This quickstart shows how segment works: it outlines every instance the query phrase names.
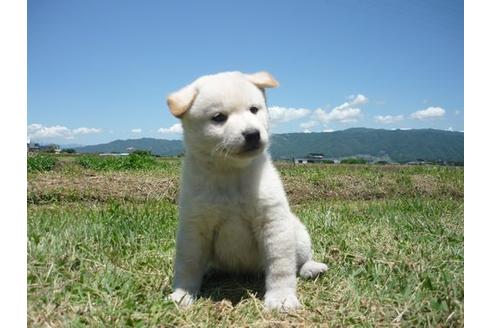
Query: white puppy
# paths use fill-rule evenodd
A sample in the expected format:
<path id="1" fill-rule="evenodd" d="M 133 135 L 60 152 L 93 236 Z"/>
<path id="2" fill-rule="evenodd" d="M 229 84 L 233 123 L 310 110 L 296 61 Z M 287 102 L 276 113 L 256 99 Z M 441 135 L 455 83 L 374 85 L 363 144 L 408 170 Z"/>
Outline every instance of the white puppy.
<path id="1" fill-rule="evenodd" d="M 231 272 L 264 272 L 266 280 L 265 306 L 269 309 L 289 310 L 300 306 L 296 293 L 296 271 L 304 278 L 311 278 L 327 270 L 327 265 L 313 261 L 310 237 L 305 227 L 291 211 L 279 176 L 266 150 L 269 140 L 268 117 L 264 89 L 278 86 L 277 81 L 268 73 L 245 74 L 238 72 L 227 72 L 214 75 L 203 76 L 184 88 L 168 96 L 167 100 L 171 113 L 181 119 L 184 131 L 185 155 L 179 204 L 179 226 L 177 238 L 174 285 L 170 299 L 182 305 L 190 305 L 200 290 L 203 274 L 210 267 Z"/>

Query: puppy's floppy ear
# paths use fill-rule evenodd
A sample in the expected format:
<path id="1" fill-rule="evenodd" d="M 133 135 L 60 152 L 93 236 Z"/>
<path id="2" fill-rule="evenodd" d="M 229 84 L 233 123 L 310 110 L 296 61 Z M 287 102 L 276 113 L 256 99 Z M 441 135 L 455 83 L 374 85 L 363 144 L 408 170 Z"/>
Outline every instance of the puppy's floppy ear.
<path id="1" fill-rule="evenodd" d="M 246 78 L 255 85 L 260 88 L 274 88 L 279 86 L 279 84 L 271 74 L 265 71 L 261 71 L 263 72 L 259 72 L 252 74 L 245 74 Z"/>
<path id="2" fill-rule="evenodd" d="M 190 108 L 194 101 L 198 92 L 194 85 L 189 85 L 177 91 L 170 94 L 167 98 L 167 102 L 170 112 L 175 116 L 179 118 Z"/>

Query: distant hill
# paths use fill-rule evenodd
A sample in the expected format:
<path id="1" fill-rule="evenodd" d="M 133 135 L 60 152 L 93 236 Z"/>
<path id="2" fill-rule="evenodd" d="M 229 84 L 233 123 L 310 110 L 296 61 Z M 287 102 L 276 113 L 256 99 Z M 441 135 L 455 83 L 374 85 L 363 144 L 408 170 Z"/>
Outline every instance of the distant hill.
<path id="1" fill-rule="evenodd" d="M 66 149 L 82 147 L 85 145 L 79 144 L 59 144 L 59 147 L 62 149 Z"/>
<path id="2" fill-rule="evenodd" d="M 122 152 L 127 152 L 130 147 L 141 150 L 149 150 L 153 155 L 168 156 L 176 156 L 184 152 L 182 141 L 180 140 L 170 140 L 150 138 L 143 138 L 139 139 L 117 140 L 105 144 L 93 145 L 75 148 L 78 153 L 99 153 Z"/>
<path id="3" fill-rule="evenodd" d="M 441 160 L 445 161 L 464 162 L 464 133 L 449 131 L 430 129 L 393 130 L 358 128 L 352 128 L 346 130 L 336 131 L 328 133 L 301 133 L 281 134 L 273 136 L 270 151 L 274 158 L 284 158 L 301 157 L 311 152 L 322 153 L 329 158 L 340 158 L 364 155 L 381 158 L 385 157 L 396 162 L 414 161 L 420 159 L 431 161 Z"/>
<path id="4" fill-rule="evenodd" d="M 300 133 L 278 134 L 272 136 L 270 151 L 274 159 L 290 159 L 294 157 L 302 157 L 309 153 L 323 153 L 328 158 L 342 158 L 356 156 L 361 156 L 384 159 L 397 162 L 414 161 L 418 159 L 433 161 L 440 160 L 445 161 L 464 162 L 464 133 L 449 131 L 430 129 L 392 130 L 361 128 L 352 128 L 345 130 L 326 133 Z M 129 147 L 151 151 L 154 155 L 169 156 L 174 156 L 184 152 L 182 142 L 178 140 L 170 140 L 147 138 L 140 139 L 118 140 L 105 144 L 80 147 L 75 149 L 81 153 L 120 152 L 126 152 Z"/>

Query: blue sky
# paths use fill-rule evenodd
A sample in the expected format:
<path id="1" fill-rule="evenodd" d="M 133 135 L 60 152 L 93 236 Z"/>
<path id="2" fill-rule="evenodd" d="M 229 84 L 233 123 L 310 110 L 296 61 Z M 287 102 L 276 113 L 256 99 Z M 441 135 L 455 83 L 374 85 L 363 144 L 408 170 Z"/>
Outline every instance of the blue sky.
<path id="1" fill-rule="evenodd" d="M 376 128 L 430 128 L 464 130 L 463 1 L 449 0 L 332 0 L 290 1 L 106 1 L 28 0 L 28 134 L 32 140 L 65 144 L 93 144 L 119 139 L 150 137 L 173 139 L 180 138 L 178 121 L 167 111 L 165 96 L 202 75 L 231 70 L 250 72 L 266 70 L 273 74 L 280 83 L 280 88 L 267 91 L 275 133 L 337 130 L 360 126 Z"/>

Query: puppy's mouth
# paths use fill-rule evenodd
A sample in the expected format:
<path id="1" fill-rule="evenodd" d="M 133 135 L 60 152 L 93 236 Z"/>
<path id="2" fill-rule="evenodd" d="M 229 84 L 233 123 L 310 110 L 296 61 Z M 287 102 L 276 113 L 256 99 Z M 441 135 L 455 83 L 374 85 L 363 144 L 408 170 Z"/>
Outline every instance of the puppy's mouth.
<path id="1" fill-rule="evenodd" d="M 248 143 L 244 146 L 243 146 L 239 152 L 237 152 L 237 155 L 243 157 L 247 157 L 256 155 L 264 150 L 264 143 L 260 142 L 259 142 L 252 144 Z"/>

